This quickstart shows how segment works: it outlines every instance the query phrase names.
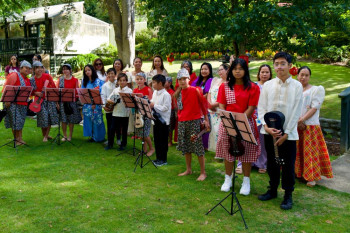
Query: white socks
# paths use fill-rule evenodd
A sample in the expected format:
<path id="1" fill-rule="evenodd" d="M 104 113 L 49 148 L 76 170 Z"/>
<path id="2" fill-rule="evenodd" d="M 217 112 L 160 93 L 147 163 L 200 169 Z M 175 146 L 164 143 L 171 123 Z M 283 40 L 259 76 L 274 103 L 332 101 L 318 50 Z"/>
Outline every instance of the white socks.
<path id="1" fill-rule="evenodd" d="M 245 195 L 249 195 L 250 193 L 250 179 L 249 177 L 245 177 L 244 175 L 243 180 L 242 186 L 240 190 L 240 194 Z"/>
<path id="2" fill-rule="evenodd" d="M 221 191 L 226 192 L 230 191 L 230 189 L 232 186 L 232 175 L 230 176 L 226 174 L 225 175 L 225 181 L 223 185 L 221 187 Z"/>

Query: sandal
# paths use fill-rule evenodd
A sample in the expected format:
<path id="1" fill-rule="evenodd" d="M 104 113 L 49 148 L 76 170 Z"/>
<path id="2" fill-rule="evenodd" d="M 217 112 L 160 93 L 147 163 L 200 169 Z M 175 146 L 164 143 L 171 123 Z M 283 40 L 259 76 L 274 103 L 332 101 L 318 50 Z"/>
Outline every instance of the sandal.
<path id="1" fill-rule="evenodd" d="M 242 167 L 237 167 L 235 170 L 236 173 L 238 174 L 242 174 L 243 172 Z"/>
<path id="2" fill-rule="evenodd" d="M 259 168 L 258 171 L 261 175 L 262 174 L 266 173 L 267 170 L 263 168 Z"/>

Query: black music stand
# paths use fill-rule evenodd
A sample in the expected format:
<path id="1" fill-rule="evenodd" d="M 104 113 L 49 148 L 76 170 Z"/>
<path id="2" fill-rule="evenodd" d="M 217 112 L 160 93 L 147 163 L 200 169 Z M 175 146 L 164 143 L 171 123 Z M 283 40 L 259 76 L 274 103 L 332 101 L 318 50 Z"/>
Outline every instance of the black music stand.
<path id="1" fill-rule="evenodd" d="M 229 136 L 238 140 L 243 140 L 243 141 L 257 145 L 257 143 L 246 116 L 244 113 L 240 113 L 225 111 L 220 110 L 219 114 L 223 124 Z M 249 229 L 244 218 L 242 210 L 243 210 L 240 204 L 234 189 L 235 181 L 237 177 L 234 169 L 233 168 L 232 185 L 232 189 L 230 193 L 217 204 L 206 213 L 206 216 L 213 211 L 219 205 L 225 209 L 225 211 L 232 215 L 239 211 L 240 213 L 246 229 Z M 230 211 L 225 208 L 222 204 L 226 199 L 231 196 L 231 200 Z M 236 161 L 237 145 L 234 141 L 234 155 L 234 168 L 236 167 Z M 235 206 L 233 205 L 235 201 Z"/>
<path id="2" fill-rule="evenodd" d="M 29 86 L 6 86 L 2 95 L 0 102 L 11 102 L 11 104 L 15 104 L 15 120 L 14 125 L 16 125 L 17 119 L 17 103 L 20 102 L 28 102 L 28 99 L 33 89 L 33 87 Z M 27 145 L 22 143 L 17 140 L 14 132 L 13 131 L 14 137 L 14 139 L 7 143 L 3 144 L 0 148 L 4 146 L 10 146 L 11 143 L 13 143 L 13 148 L 15 148 L 17 152 L 17 142 L 21 144 L 18 146 L 24 145 L 28 146 Z"/>
<path id="3" fill-rule="evenodd" d="M 136 103 L 140 113 L 142 116 L 145 123 L 146 118 L 153 120 L 154 120 L 152 113 L 152 109 L 150 107 L 147 99 L 142 98 L 135 96 Z M 150 158 L 150 157 L 146 155 L 149 161 L 148 162 L 144 164 L 143 162 L 144 152 L 144 140 L 145 126 L 143 126 L 143 137 L 141 151 L 135 162 L 135 166 L 134 171 L 135 172 L 138 165 L 142 168 L 145 167 L 150 161 L 154 166 L 156 169 L 157 167 Z"/>
<path id="4" fill-rule="evenodd" d="M 135 109 L 134 120 L 134 128 L 133 137 L 134 135 L 133 143 L 132 154 L 130 154 L 134 156 L 136 155 L 135 151 L 141 152 L 141 150 L 137 149 L 136 146 L 136 127 L 135 123 L 136 119 L 136 113 L 138 110 L 137 104 L 135 98 L 135 94 L 127 93 L 123 93 L 119 92 L 119 95 L 123 102 L 126 108 L 130 108 L 130 109 L 134 108 Z M 124 152 L 120 152 L 117 156 L 124 153 Z M 129 153 L 130 150 L 127 150 L 125 153 Z"/>
<path id="5" fill-rule="evenodd" d="M 75 89 L 69 88 L 45 88 L 45 97 L 46 101 L 54 102 L 58 103 L 59 107 L 63 107 L 62 103 L 65 102 L 75 102 Z M 59 113 L 58 132 L 55 138 L 51 140 L 51 144 L 55 143 L 58 145 L 64 144 L 61 142 L 61 138 L 65 137 L 61 134 L 61 109 L 60 108 Z M 66 140 L 65 142 L 69 142 L 70 144 L 75 145 L 70 141 Z"/>
<path id="6" fill-rule="evenodd" d="M 103 105 L 102 99 L 101 98 L 99 89 L 78 88 L 77 88 L 77 91 L 79 96 L 79 100 L 80 100 L 82 104 L 97 105 Z M 91 119 L 92 127 L 91 138 L 93 141 L 93 129 L 94 123 L 93 125 L 94 115 L 94 109 L 91 108 L 92 114 Z"/>

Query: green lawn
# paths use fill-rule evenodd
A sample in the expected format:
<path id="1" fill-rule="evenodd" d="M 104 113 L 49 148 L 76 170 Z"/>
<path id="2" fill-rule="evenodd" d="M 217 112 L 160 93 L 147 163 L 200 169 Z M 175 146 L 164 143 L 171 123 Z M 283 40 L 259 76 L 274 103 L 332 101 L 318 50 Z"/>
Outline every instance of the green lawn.
<path id="1" fill-rule="evenodd" d="M 312 62 L 297 62 L 301 65 L 307 65 L 312 69 L 312 74 L 310 83 L 313 85 L 321 85 L 325 88 L 326 92 L 326 96 L 325 100 L 321 109 L 321 117 L 329 118 L 334 119 L 340 119 L 340 99 L 337 95 L 340 93 L 346 88 L 350 86 L 350 68 L 338 66 L 314 63 Z M 249 65 L 251 72 L 251 81 L 257 81 L 256 77 L 258 70 L 259 66 L 266 63 L 272 66 L 272 61 L 252 61 Z M 175 78 L 178 70 L 180 69 L 181 61 L 176 61 L 171 65 L 167 62 L 164 63 L 165 67 L 173 78 Z M 217 61 L 210 61 L 213 67 L 214 72 L 214 76 L 218 77 L 217 69 L 221 63 Z M 199 73 L 200 66 L 202 63 L 202 61 L 193 61 L 193 66 L 195 71 L 198 76 Z M 151 62 L 144 62 L 143 67 L 143 71 L 149 71 L 151 68 Z"/>
<path id="2" fill-rule="evenodd" d="M 283 193 L 279 189 L 279 198 L 268 202 L 257 201 L 257 195 L 265 192 L 268 180 L 267 174 L 262 175 L 254 171 L 252 175 L 252 190 L 249 196 L 238 195 L 250 230 L 246 231 L 239 215 L 230 216 L 222 208 L 218 208 L 206 217 L 205 213 L 226 194 L 219 190 L 223 180 L 224 164 L 213 159 L 213 153 L 206 154 L 206 169 L 209 177 L 203 182 L 196 182 L 199 171 L 198 160 L 194 158 L 193 175 L 186 177 L 177 177 L 178 173 L 184 171 L 185 165 L 184 158 L 172 146 L 168 155 L 168 165 L 157 169 L 149 165 L 133 173 L 135 157 L 125 154 L 118 156 L 116 150 L 105 152 L 102 144 L 86 142 L 82 135 L 82 127 L 76 125 L 73 142 L 76 146 L 65 144 L 51 148 L 50 143 L 42 143 L 41 133 L 34 120 L 27 119 L 24 130 L 24 139 L 30 147 L 20 147 L 17 154 L 13 148 L 6 147 L 0 148 L 0 215 L 1 221 L 0 232 L 335 232 L 350 232 L 348 221 L 350 217 L 350 195 L 327 189 L 323 187 L 308 188 L 297 180 L 294 195 L 294 208 L 290 211 L 282 211 L 279 207 Z M 0 144 L 11 140 L 11 131 L 0 124 Z M 242 176 L 240 174 L 235 190 L 239 191 Z M 55 135 L 57 129 L 53 129 L 51 136 Z M 226 202 L 227 208 L 230 202 Z M 129 137 L 129 147 L 131 142 Z"/>

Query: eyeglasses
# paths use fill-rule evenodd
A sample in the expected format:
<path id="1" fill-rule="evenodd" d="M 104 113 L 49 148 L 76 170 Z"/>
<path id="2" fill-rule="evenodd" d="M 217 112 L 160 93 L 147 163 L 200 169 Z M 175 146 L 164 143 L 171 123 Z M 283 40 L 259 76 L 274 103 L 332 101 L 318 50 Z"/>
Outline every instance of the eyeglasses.
<path id="1" fill-rule="evenodd" d="M 102 66 L 102 63 L 97 63 L 94 65 L 98 66 Z"/>

